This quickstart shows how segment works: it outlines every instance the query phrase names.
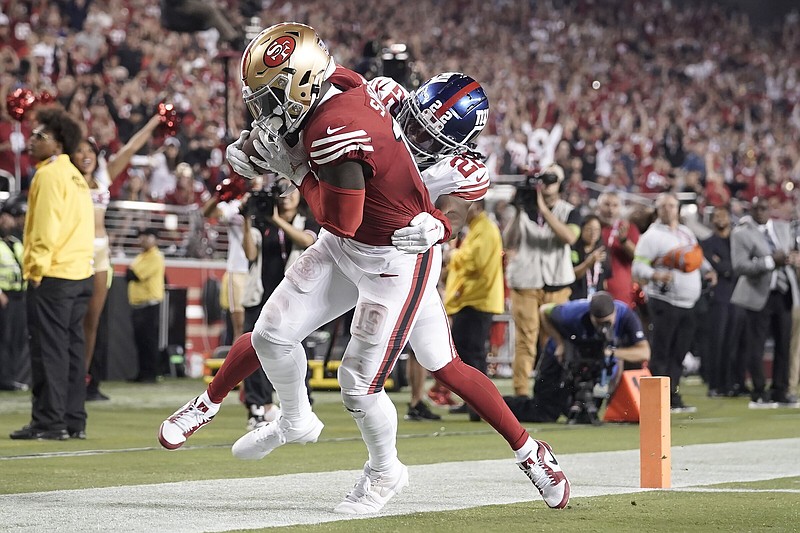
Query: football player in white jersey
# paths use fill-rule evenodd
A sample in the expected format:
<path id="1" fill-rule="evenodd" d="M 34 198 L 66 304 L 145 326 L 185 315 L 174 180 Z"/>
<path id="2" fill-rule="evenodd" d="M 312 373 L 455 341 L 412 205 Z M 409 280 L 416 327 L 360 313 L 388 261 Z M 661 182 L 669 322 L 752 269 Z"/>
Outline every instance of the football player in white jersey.
<path id="1" fill-rule="evenodd" d="M 369 381 L 358 380 L 352 385 L 351 380 L 359 377 L 352 363 L 359 352 L 350 352 L 351 365 L 346 367 L 344 360 L 339 372 L 342 394 L 346 406 L 358 424 L 370 452 L 370 459 L 354 489 L 336 511 L 362 514 L 380 510 L 387 501 L 407 483 L 407 473 L 396 479 L 396 469 L 382 473 L 373 463 L 373 452 L 385 455 L 394 450 L 394 434 L 396 430 L 396 412 L 393 425 L 385 406 L 380 406 L 387 423 L 366 427 L 372 409 L 368 413 L 370 395 L 388 399 L 382 389 L 383 380 L 391 370 L 396 360 L 396 352 L 402 348 L 415 324 L 414 316 L 409 311 L 415 308 L 418 313 L 433 294 L 441 313 L 442 321 L 438 321 L 437 335 L 444 343 L 437 352 L 424 362 L 437 379 L 456 392 L 505 437 L 514 451 L 518 465 L 534 484 L 550 507 L 563 508 L 569 499 L 569 483 L 552 455 L 552 451 L 546 443 L 533 440 L 508 409 L 500 394 L 488 378 L 475 369 L 464 364 L 455 352 L 450 341 L 446 315 L 437 293 L 426 280 L 425 286 L 413 287 L 408 299 L 397 317 L 404 334 L 391 335 L 385 357 L 378 368 L 372 369 L 373 362 L 361 357 L 362 363 L 370 365 L 368 370 L 375 371 Z M 297 262 L 300 266 L 287 273 L 287 279 L 300 289 L 301 293 L 293 292 L 292 298 L 303 298 L 303 285 L 313 281 L 334 289 L 328 276 L 337 276 L 337 270 L 347 269 L 353 253 L 358 252 L 362 260 L 374 263 L 372 268 L 386 262 L 378 252 L 384 248 L 385 228 L 390 226 L 389 222 L 378 227 L 370 227 L 367 218 L 378 211 L 370 211 L 370 200 L 374 209 L 377 203 L 386 202 L 398 205 L 399 198 L 387 194 L 399 195 L 410 183 L 392 182 L 381 189 L 382 197 L 374 187 L 381 174 L 376 174 L 367 184 L 367 203 L 364 207 L 364 224 L 358 227 L 352 240 L 344 240 L 338 247 L 340 264 L 329 273 L 314 270 L 302 271 L 303 267 L 315 267 L 314 259 L 322 246 L 310 247 Z M 301 139 L 308 152 L 314 173 L 328 163 L 348 154 L 350 158 L 359 157 L 372 164 L 373 145 L 389 140 L 374 136 L 380 132 L 376 129 L 371 137 L 360 130 L 354 131 L 352 135 L 340 125 L 337 116 L 333 112 L 335 99 L 329 105 L 321 107 L 305 126 L 300 126 L 306 137 Z M 390 241 L 400 250 L 421 258 L 416 260 L 430 272 L 441 252 L 436 248 L 430 249 L 431 245 L 442 238 L 442 231 L 436 231 L 437 238 L 431 239 L 430 212 L 437 216 L 458 211 L 457 207 L 444 207 L 449 201 L 440 201 L 441 210 L 417 209 L 425 212 L 413 217 L 406 227 L 402 227 L 390 234 Z M 159 439 L 164 446 L 173 449 L 182 445 L 186 438 L 209 421 L 218 409 L 222 397 L 217 390 L 212 396 L 211 389 L 219 378 L 219 373 L 205 394 L 190 402 L 162 424 Z M 274 170 L 300 181 L 304 197 L 316 183 L 307 178 L 298 180 L 285 163 L 287 151 L 291 150 L 281 138 L 277 143 L 259 131 L 258 136 L 262 143 L 254 143 L 262 158 L 249 157 L 242 151 L 245 135 L 229 147 L 228 158 L 234 168 L 244 175 L 255 175 L 251 161 L 260 167 Z M 302 436 L 290 425 L 287 430 L 281 429 L 288 421 L 284 412 L 279 421 L 257 429 L 242 437 L 234 446 L 234 456 L 245 458 L 260 458 L 285 442 L 314 442 L 322 427 L 321 422 L 315 421 L 313 438 Z M 408 115 L 409 143 L 417 156 L 422 158 L 429 149 L 455 156 L 451 161 L 453 168 L 461 168 L 466 178 L 470 176 L 469 160 L 458 156 L 465 146 L 440 135 L 430 139 L 424 124 Z M 445 101 L 435 100 L 426 109 L 427 123 L 439 125 L 449 121 L 455 125 L 455 106 L 469 92 L 482 89 L 473 79 L 470 84 L 456 89 Z M 278 327 L 281 321 L 309 320 L 289 312 L 284 312 L 268 302 L 262 314 L 263 332 L 256 331 L 252 336 L 252 343 L 276 342 L 269 339 L 288 334 Z M 371 337 L 379 332 L 370 330 L 383 307 L 379 301 L 371 305 L 357 308 L 352 342 L 372 344 Z M 363 89 L 348 70 L 337 68 L 335 72 L 325 77 L 326 81 L 344 94 L 363 94 Z M 293 411 L 297 410 L 296 400 L 303 397 L 284 387 L 293 401 L 289 404 L 278 389 L 279 398 Z M 241 369 L 249 366 L 246 354 L 242 350 L 231 365 Z M 283 52 L 292 53 L 291 40 L 280 36 L 275 42 Z M 322 202 L 320 212 L 326 217 L 334 217 L 335 204 Z M 382 267 L 373 273 L 376 278 L 396 278 L 397 274 Z M 273 356 L 267 351 L 263 354 L 259 351 L 261 362 L 265 369 Z M 381 214 L 388 217 L 395 212 L 392 207 L 379 205 Z M 329 122 L 325 137 L 322 133 L 323 119 L 337 119 L 335 124 Z M 374 242 L 378 248 L 371 251 L 358 245 L 362 243 L 370 245 Z M 417 197 L 402 198 L 402 205 L 407 206 L 409 201 L 419 202 Z M 340 151 L 340 146 L 349 146 L 357 141 L 358 146 L 351 150 Z M 387 457 L 405 471 L 405 467 L 396 460 L 396 450 L 393 457 Z M 271 365 L 269 374 L 271 379 L 277 370 L 287 372 Z M 474 136 L 482 129 L 474 124 L 470 128 Z M 329 223 L 331 231 L 338 235 L 338 226 Z M 455 206 L 457 197 L 446 195 Z M 449 192 L 456 192 L 458 187 L 451 184 Z M 289 300 L 282 302 L 275 298 L 275 303 L 293 304 Z M 333 292 L 350 290 L 346 285 Z M 275 85 L 276 92 L 284 92 L 282 87 Z M 293 334 L 296 326 L 292 326 L 288 333 Z M 362 391 L 360 382 L 369 388 Z M 486 106 L 485 94 L 480 101 Z M 381 150 L 382 158 L 386 160 L 385 152 Z M 311 314 L 311 309 L 306 305 L 306 312 Z M 348 216 L 346 211 L 338 217 Z M 289 285 L 281 284 L 286 289 L 290 289 Z M 355 116 L 347 117 L 356 122 Z M 326 186 L 320 179 L 320 187 Z M 299 387 L 303 382 L 295 380 Z M 327 90 L 323 84 L 321 92 Z M 367 93 L 375 95 L 371 89 Z"/>
<path id="2" fill-rule="evenodd" d="M 447 155 L 435 151 L 447 148 L 444 144 L 424 150 L 416 145 L 425 145 L 424 140 L 411 145 L 433 202 L 441 197 L 440 208 L 447 211 L 453 227 L 453 235 L 458 234 L 464 222 L 469 203 L 484 197 L 489 186 L 489 176 L 481 155 L 468 149 L 458 148 L 459 155 Z M 411 111 L 408 90 L 389 77 L 378 77 L 368 81 L 370 85 L 393 116 L 398 117 L 404 108 L 404 125 L 419 134 L 420 128 L 414 126 L 414 122 L 408 121 Z M 407 362 L 407 372 L 411 393 L 406 420 L 441 420 L 440 416 L 431 412 L 423 400 L 425 378 L 429 372 L 419 364 L 412 349 Z M 461 143 L 469 146 L 485 125 L 488 108 L 479 98 L 471 98 L 468 93 L 463 103 L 473 107 L 463 115 L 455 115 L 449 125 L 451 138 L 471 139 Z M 429 80 L 420 89 L 429 99 L 440 96 L 441 91 L 452 93 L 451 86 L 465 87 L 468 83 L 466 77 L 460 80 L 458 73 L 443 73 Z M 439 395 L 449 399 L 450 391 L 437 383 L 432 390 L 438 390 Z M 411 335 L 418 340 L 411 345 L 423 346 L 419 335 Z M 446 201 L 450 206 L 441 205 Z"/>

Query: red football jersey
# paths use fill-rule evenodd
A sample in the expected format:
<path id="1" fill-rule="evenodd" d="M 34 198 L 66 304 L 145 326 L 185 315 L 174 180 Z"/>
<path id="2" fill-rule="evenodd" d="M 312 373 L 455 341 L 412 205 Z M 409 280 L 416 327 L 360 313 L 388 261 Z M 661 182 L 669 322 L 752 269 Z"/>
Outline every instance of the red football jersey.
<path id="1" fill-rule="evenodd" d="M 333 96 L 319 105 L 303 131 L 303 142 L 312 169 L 316 174 L 320 166 L 341 164 L 346 161 L 359 161 L 370 168 L 372 175 L 367 175 L 363 221 L 353 238 L 365 244 L 379 246 L 390 246 L 392 232 L 408 225 L 412 218 L 421 212 L 427 212 L 446 223 L 446 217 L 434 207 L 411 154 L 403 141 L 400 129 L 372 90 L 364 84 Z"/>

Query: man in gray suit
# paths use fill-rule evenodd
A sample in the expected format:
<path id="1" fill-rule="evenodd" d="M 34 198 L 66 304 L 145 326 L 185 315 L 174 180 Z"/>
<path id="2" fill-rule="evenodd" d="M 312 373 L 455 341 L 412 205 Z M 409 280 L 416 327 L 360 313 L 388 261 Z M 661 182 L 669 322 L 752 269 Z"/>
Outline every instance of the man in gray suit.
<path id="1" fill-rule="evenodd" d="M 796 275 L 793 267 L 800 265 L 800 252 L 792 250 L 794 244 L 789 223 L 769 218 L 767 199 L 754 198 L 750 216 L 744 217 L 733 231 L 731 237 L 732 262 L 734 271 L 739 277 L 732 296 L 731 302 L 745 309 L 749 326 L 748 339 L 746 347 L 748 366 L 753 382 L 753 392 L 749 408 L 770 408 L 779 406 L 797 406 L 797 398 L 788 397 L 789 380 L 788 369 L 792 306 L 800 305 L 800 292 Z M 768 335 L 772 336 L 775 343 L 771 390 L 766 392 L 763 364 L 765 342 Z"/>

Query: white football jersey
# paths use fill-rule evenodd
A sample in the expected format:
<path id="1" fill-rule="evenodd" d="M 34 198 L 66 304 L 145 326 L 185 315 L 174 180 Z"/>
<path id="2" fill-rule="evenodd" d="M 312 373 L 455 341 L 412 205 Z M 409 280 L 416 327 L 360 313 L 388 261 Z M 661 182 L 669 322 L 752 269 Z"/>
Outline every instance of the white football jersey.
<path id="1" fill-rule="evenodd" d="M 368 82 L 369 87 L 376 93 L 380 101 L 393 117 L 397 116 L 400 110 L 401 104 L 408 96 L 409 92 L 392 78 L 382 76 L 374 78 Z"/>
<path id="2" fill-rule="evenodd" d="M 482 161 L 465 154 L 445 157 L 432 166 L 422 171 L 422 178 L 434 203 L 442 195 L 451 194 L 469 201 L 480 200 L 485 196 L 490 183 L 488 170 Z M 409 92 L 394 80 L 388 77 L 377 77 L 367 82 L 393 117 L 398 115 L 402 102 L 408 97 Z"/>
<path id="3" fill-rule="evenodd" d="M 471 202 L 483 199 L 488 190 L 490 183 L 488 170 L 482 161 L 466 155 L 455 155 L 446 157 L 422 172 L 423 181 L 429 192 L 433 202 L 442 195 L 450 194 Z"/>

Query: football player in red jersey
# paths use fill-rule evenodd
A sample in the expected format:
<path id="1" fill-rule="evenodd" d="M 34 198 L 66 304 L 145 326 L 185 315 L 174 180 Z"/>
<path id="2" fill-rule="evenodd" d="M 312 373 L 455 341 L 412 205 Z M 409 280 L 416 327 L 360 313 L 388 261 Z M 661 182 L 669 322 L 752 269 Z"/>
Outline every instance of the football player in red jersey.
<path id="1" fill-rule="evenodd" d="M 359 514 L 377 511 L 407 483 L 407 471 L 397 458 L 395 445 L 396 413 L 382 386 L 416 319 L 417 309 L 435 289 L 435 279 L 440 259 L 438 247 L 430 251 L 430 245 L 446 237 L 448 222 L 442 213 L 433 208 L 397 126 L 376 97 L 354 73 L 341 68 L 328 72 L 333 62 L 317 61 L 319 68 L 309 65 L 308 55 L 320 55 L 321 45 L 309 54 L 299 54 L 317 34 L 303 25 L 280 25 L 264 31 L 247 49 L 243 63 L 245 98 L 258 119 L 256 148 L 263 158 L 252 161 L 288 177 L 300 186 L 322 226 L 328 230 L 298 261 L 265 306 L 251 341 L 282 401 L 282 418 L 247 434 L 234 445 L 234 455 L 243 458 L 261 458 L 285 442 L 315 442 L 323 426 L 310 409 L 304 390 L 305 356 L 299 343 L 312 330 L 356 305 L 351 338 L 338 374 L 345 405 L 355 418 L 370 453 L 359 483 L 335 510 Z M 223 396 L 213 391 L 216 378 L 205 394 L 191 401 L 161 426 L 160 441 L 168 448 L 178 448 L 194 431 L 212 419 Z M 563 479 L 557 501 L 544 495 L 550 506 L 563 507 L 568 497 L 568 484 L 556 465 L 546 444 L 537 442 L 521 461 Z M 437 377 L 462 385 L 460 389 L 477 384 L 465 374 L 463 363 L 448 348 L 444 367 L 437 371 Z M 235 169 L 246 175 L 254 170 L 245 157 L 238 169 L 234 157 L 228 157 Z M 529 439 L 522 427 L 515 438 L 520 449 Z M 410 224 L 394 240 L 399 249 L 391 247 L 393 233 Z M 232 146 L 241 152 L 247 132 Z M 232 349 L 232 353 L 251 339 L 241 337 Z M 303 111 L 303 97 L 310 97 L 309 110 Z M 315 86 L 316 72 L 321 74 L 321 86 Z M 251 62 L 257 53 L 258 63 L 251 71 Z M 295 88 L 298 77 L 307 87 Z M 236 364 L 247 365 L 244 356 Z"/>

